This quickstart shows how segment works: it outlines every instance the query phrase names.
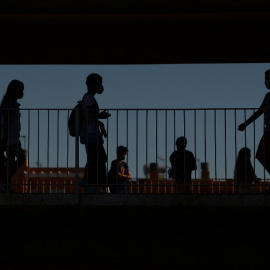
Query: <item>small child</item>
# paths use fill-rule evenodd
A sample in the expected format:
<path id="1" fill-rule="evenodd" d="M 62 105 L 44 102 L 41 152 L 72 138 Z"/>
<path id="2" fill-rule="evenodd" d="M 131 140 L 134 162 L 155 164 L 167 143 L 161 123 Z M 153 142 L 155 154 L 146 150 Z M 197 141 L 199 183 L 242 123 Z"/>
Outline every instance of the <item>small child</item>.
<path id="1" fill-rule="evenodd" d="M 124 161 L 127 155 L 128 151 L 127 147 L 122 146 L 118 146 L 120 147 L 117 147 L 117 159 L 112 161 L 110 170 L 108 174 L 109 181 L 110 187 L 110 193 L 118 193 L 122 194 L 127 193 L 127 182 L 131 180 L 132 178 L 127 163 L 125 162 Z"/>
<path id="2" fill-rule="evenodd" d="M 177 193 L 190 193 L 191 191 L 191 186 L 192 178 L 191 180 L 192 171 L 197 169 L 196 163 L 196 159 L 191 151 L 186 150 L 187 140 L 184 136 L 180 137 L 176 140 L 176 144 L 177 150 L 172 153 L 170 157 L 171 167 L 171 177 L 175 180 Z"/>

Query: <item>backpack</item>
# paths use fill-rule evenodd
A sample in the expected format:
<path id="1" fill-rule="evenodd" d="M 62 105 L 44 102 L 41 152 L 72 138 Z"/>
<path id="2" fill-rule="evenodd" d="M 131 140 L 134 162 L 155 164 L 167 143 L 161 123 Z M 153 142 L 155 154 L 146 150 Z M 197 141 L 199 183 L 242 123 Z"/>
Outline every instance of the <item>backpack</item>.
<path id="1" fill-rule="evenodd" d="M 72 111 L 68 119 L 68 127 L 70 136 L 75 137 L 76 135 L 76 110 L 79 109 L 79 134 L 83 125 L 82 107 L 82 100 L 80 101 L 78 101 L 77 104 Z"/>

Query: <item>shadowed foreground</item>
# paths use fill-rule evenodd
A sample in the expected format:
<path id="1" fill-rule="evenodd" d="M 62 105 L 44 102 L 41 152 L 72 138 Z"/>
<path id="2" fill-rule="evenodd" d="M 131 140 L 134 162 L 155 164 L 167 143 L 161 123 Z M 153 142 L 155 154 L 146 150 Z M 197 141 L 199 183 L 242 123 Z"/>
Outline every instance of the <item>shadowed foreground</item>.
<path id="1" fill-rule="evenodd" d="M 269 250 L 270 234 L 268 229 L 270 221 L 269 207 L 234 206 L 205 206 L 139 207 L 77 206 L 0 206 L 0 212 L 1 233 L 0 240 L 0 266 L 9 269 L 34 269 L 38 267 L 42 269 L 93 269 L 155 269 L 159 267 L 166 269 L 269 269 Z"/>

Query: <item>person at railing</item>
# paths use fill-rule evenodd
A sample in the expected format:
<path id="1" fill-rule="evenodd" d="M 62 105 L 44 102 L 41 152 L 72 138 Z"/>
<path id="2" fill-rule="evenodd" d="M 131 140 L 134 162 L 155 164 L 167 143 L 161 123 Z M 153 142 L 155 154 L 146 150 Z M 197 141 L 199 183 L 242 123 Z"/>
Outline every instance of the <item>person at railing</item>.
<path id="1" fill-rule="evenodd" d="M 256 153 L 256 157 L 260 162 L 268 173 L 270 173 L 270 92 L 268 92 L 265 96 L 265 97 L 259 109 L 252 115 L 243 123 L 238 126 L 238 130 L 240 131 L 244 131 L 248 125 L 255 121 L 255 120 L 263 114 L 264 114 L 264 133 L 261 139 Z M 265 84 L 266 88 L 270 90 L 270 70 L 265 71 Z"/>
<path id="2" fill-rule="evenodd" d="M 187 139 L 184 137 L 180 137 L 176 140 L 176 144 L 177 150 L 172 153 L 170 157 L 171 169 L 170 176 L 175 180 L 176 184 L 176 191 L 179 193 L 190 193 L 191 181 L 191 177 L 192 171 L 197 169 L 196 161 L 194 156 L 192 152 L 185 149 L 187 144 Z"/>
<path id="3" fill-rule="evenodd" d="M 16 80 L 12 80 L 9 84 L 6 92 L 1 102 L 0 109 L 1 107 L 0 114 L 1 140 L 1 155 L 3 158 L 3 153 L 6 152 L 6 173 L 4 176 L 4 182 L 7 183 L 5 192 L 12 193 L 12 191 L 10 188 L 10 182 L 12 176 L 26 160 L 24 152 L 22 149 L 20 139 L 19 141 L 20 135 L 21 126 L 20 119 L 20 109 L 19 111 L 20 104 L 16 101 L 22 98 L 24 94 L 24 86 L 23 82 Z M 2 185 L 2 188 L 5 188 L 5 185 Z M 1 157 L 2 162 L 5 160 Z M 3 168 L 3 164 L 0 166 Z"/>
<path id="4" fill-rule="evenodd" d="M 110 187 L 110 193 L 118 193 L 123 194 L 127 193 L 127 185 L 128 181 L 131 181 L 132 177 L 127 163 L 124 161 L 126 158 L 128 152 L 128 148 L 123 146 L 119 146 L 118 148 L 117 146 L 117 159 L 112 161 L 110 170 L 108 174 L 108 176 Z"/>
<path id="5" fill-rule="evenodd" d="M 106 135 L 104 126 L 98 119 L 106 119 L 111 115 L 104 111 L 99 114 L 99 107 L 97 102 L 95 98 L 95 94 L 103 94 L 104 88 L 102 82 L 102 78 L 99 74 L 93 73 L 88 76 L 86 80 L 87 92 L 84 96 L 82 101 L 83 117 L 84 121 L 80 136 L 81 143 L 85 144 L 85 147 L 87 155 L 87 162 L 85 168 L 85 174 L 84 179 L 86 179 L 88 185 L 93 186 L 93 192 L 103 192 L 103 186 L 106 182 L 107 178 L 106 175 L 106 169 L 107 155 L 103 146 L 103 140 L 102 135 Z"/>
<path id="6" fill-rule="evenodd" d="M 253 193 L 255 192 L 255 188 L 253 184 L 255 182 L 259 182 L 260 180 L 256 175 L 252 165 L 251 162 L 251 151 L 248 147 L 243 147 L 239 152 L 236 161 L 234 172 L 234 178 L 236 182 L 236 186 L 238 190 L 239 193 Z"/>

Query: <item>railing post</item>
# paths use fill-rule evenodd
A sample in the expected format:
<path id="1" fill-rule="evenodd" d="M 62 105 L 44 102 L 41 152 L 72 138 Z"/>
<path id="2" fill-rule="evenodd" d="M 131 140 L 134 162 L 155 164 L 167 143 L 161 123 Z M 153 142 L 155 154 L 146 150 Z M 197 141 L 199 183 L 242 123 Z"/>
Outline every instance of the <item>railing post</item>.
<path id="1" fill-rule="evenodd" d="M 80 110 L 81 109 L 77 108 L 76 109 L 75 120 L 76 118 L 75 125 L 76 130 L 75 137 L 75 200 L 74 202 L 77 206 L 79 202 L 79 137 L 80 133 L 79 128 L 79 116 Z"/>

